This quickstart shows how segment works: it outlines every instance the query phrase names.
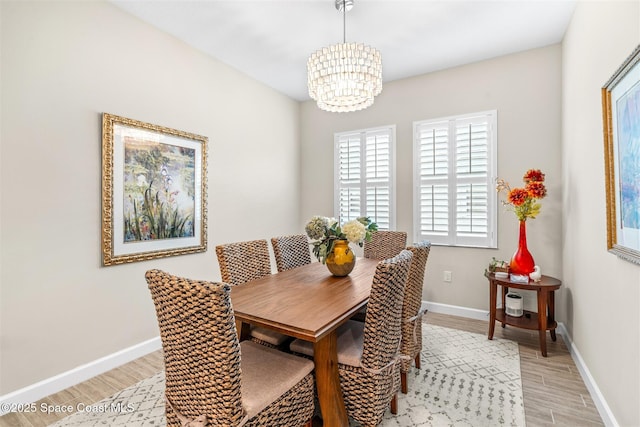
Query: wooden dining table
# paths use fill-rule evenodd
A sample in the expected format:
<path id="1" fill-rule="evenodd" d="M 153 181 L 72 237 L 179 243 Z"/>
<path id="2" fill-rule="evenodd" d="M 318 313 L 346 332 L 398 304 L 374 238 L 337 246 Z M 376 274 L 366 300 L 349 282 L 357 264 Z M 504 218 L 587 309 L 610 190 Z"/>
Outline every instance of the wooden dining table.
<path id="1" fill-rule="evenodd" d="M 337 328 L 359 310 L 366 305 L 370 294 L 372 281 L 378 261 L 365 258 L 358 258 L 354 269 L 347 277 L 334 277 L 323 264 L 316 262 L 274 274 L 236 286 L 231 288 L 231 299 L 241 340 L 249 338 L 250 325 L 256 325 L 313 343 L 317 391 L 324 427 L 346 427 L 349 423 L 340 386 L 337 359 Z"/>

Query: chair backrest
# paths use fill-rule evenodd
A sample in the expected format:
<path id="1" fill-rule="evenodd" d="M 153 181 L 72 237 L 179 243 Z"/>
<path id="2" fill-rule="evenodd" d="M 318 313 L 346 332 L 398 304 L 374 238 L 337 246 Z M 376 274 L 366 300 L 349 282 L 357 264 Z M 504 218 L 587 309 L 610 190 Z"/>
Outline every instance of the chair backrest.
<path id="1" fill-rule="evenodd" d="M 230 298 L 230 288 L 229 284 L 203 282 L 177 277 L 158 270 L 149 270 L 145 275 L 156 310 L 164 355 L 166 384 L 165 394 L 175 411 L 190 419 L 203 415 L 216 420 L 222 425 L 236 425 L 244 416 L 241 397 L 241 385 L 240 350 Z M 172 412 L 167 409 L 167 417 Z"/>
<path id="2" fill-rule="evenodd" d="M 379 369 L 391 362 L 398 352 L 401 335 L 401 319 L 404 289 L 413 254 L 407 250 L 403 250 L 400 254 L 393 258 L 381 261 L 377 266 L 367 307 L 364 329 L 362 365 L 371 369 Z"/>
<path id="3" fill-rule="evenodd" d="M 425 271 L 427 259 L 430 251 L 431 245 L 430 241 L 422 241 L 406 248 L 413 253 L 411 264 L 407 278 L 403 307 L 403 312 L 402 317 L 405 321 L 417 315 L 422 303 L 422 295 Z"/>
<path id="4" fill-rule="evenodd" d="M 216 252 L 219 263 L 221 275 L 221 280 L 232 285 L 237 285 L 261 278 L 271 274 L 271 266 L 267 240 L 255 240 L 250 241 L 231 243 L 216 246 Z"/>
<path id="5" fill-rule="evenodd" d="M 274 237 L 271 240 L 278 271 L 283 271 L 311 263 L 311 259 L 309 245 L 309 241 L 306 235 L 302 234 L 297 235 L 293 235 Z"/>
<path id="6" fill-rule="evenodd" d="M 364 241 L 364 257 L 367 258 L 383 260 L 397 256 L 406 247 L 407 233 L 402 231 L 394 231 L 383 230 L 372 233 L 370 242 Z"/>

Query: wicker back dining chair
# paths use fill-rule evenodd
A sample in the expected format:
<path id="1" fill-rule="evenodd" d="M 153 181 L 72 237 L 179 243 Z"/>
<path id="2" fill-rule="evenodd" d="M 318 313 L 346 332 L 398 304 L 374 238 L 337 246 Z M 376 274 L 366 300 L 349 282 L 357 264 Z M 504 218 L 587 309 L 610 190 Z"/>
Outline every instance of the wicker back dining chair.
<path id="1" fill-rule="evenodd" d="M 402 231 L 397 231 L 381 230 L 372 233 L 370 241 L 364 241 L 364 257 L 367 258 L 383 260 L 397 256 L 406 247 L 407 233 Z M 354 314 L 351 319 L 357 321 L 364 322 L 366 315 L 367 306 L 365 306 Z"/>
<path id="2" fill-rule="evenodd" d="M 375 427 L 381 422 L 387 407 L 391 404 L 391 413 L 397 413 L 397 393 L 400 388 L 400 355 L 398 351 L 401 338 L 401 317 L 405 284 L 413 255 L 411 251 L 403 250 L 400 254 L 391 259 L 381 261 L 377 266 L 372 285 L 365 323 L 349 320 L 338 328 L 337 348 L 340 383 L 348 415 L 365 427 Z M 314 351 L 312 343 L 297 339 L 289 346 L 293 353 L 312 356 Z"/>
<path id="3" fill-rule="evenodd" d="M 403 231 L 397 231 L 382 230 L 372 233 L 370 241 L 364 241 L 364 257 L 367 258 L 382 260 L 394 257 L 405 249 L 407 240 L 407 233 Z"/>
<path id="4" fill-rule="evenodd" d="M 216 246 L 216 252 L 220 268 L 221 276 L 223 282 L 233 285 L 237 285 L 261 278 L 271 274 L 271 266 L 268 245 L 266 240 L 254 240 L 241 242 L 229 243 Z"/>
<path id="5" fill-rule="evenodd" d="M 402 313 L 402 328 L 401 353 L 406 357 L 401 360 L 401 390 L 405 395 L 408 391 L 407 380 L 407 373 L 411 365 L 411 361 L 415 361 L 416 368 L 420 369 L 420 353 L 422 349 L 422 319 L 427 310 L 426 307 L 422 307 L 422 295 L 425 271 L 427 259 L 431 248 L 431 243 L 427 241 L 422 241 L 406 248 L 413 253 L 411 264 L 407 278 L 404 297 Z"/>
<path id="6" fill-rule="evenodd" d="M 313 365 L 311 361 L 248 341 L 238 342 L 228 284 L 206 282 L 177 277 L 158 270 L 149 270 L 145 276 L 155 305 L 164 355 L 165 371 L 165 409 L 168 426 L 200 425 L 233 426 L 310 426 L 314 410 L 314 394 Z"/>
<path id="7" fill-rule="evenodd" d="M 236 242 L 216 246 L 216 252 L 220 268 L 221 278 L 223 282 L 233 285 L 238 285 L 267 276 L 271 274 L 271 265 L 268 245 L 266 240 L 256 240 L 252 241 Z M 279 347 L 286 344 L 290 341 L 290 337 L 266 328 L 261 327 L 251 326 L 250 331 L 251 339 L 257 343 L 272 347 Z"/>
<path id="8" fill-rule="evenodd" d="M 309 241 L 306 235 L 300 234 L 298 235 L 291 235 L 275 237 L 271 238 L 271 242 L 273 249 L 278 271 L 283 271 L 287 270 L 311 263 L 311 259 Z"/>

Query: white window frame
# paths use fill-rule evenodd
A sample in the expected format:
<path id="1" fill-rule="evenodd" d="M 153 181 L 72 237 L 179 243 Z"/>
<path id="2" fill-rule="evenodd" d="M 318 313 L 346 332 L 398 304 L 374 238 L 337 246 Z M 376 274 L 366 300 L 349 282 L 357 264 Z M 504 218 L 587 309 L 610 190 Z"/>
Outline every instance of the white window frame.
<path id="1" fill-rule="evenodd" d="M 389 166 L 390 170 L 389 187 L 389 230 L 395 230 L 396 224 L 396 166 L 395 162 L 396 156 L 396 125 L 383 126 L 336 133 L 334 135 L 334 212 L 335 218 L 341 221 L 340 214 L 340 192 L 341 188 L 339 164 L 340 158 L 339 146 L 341 137 L 358 135 L 360 139 L 360 170 L 364 177 L 361 176 L 359 185 L 361 197 L 361 216 L 373 216 L 367 213 L 366 192 L 367 187 L 366 166 L 366 139 L 368 135 L 379 133 L 388 133 L 390 139 L 389 156 Z M 386 229 L 381 226 L 381 230 Z"/>
<path id="2" fill-rule="evenodd" d="M 497 109 L 479 112 L 418 121 L 413 122 L 413 147 L 414 169 L 413 181 L 414 185 L 413 197 L 414 207 L 414 241 L 430 240 L 433 245 L 472 247 L 491 248 L 497 248 L 497 195 L 495 189 L 495 183 L 497 176 Z M 487 192 L 487 235 L 483 237 L 471 236 L 459 236 L 457 232 L 456 215 L 456 184 L 465 180 L 458 180 L 455 167 L 456 143 L 451 138 L 455 133 L 456 122 L 463 122 L 486 115 L 488 125 L 487 158 L 487 174 L 486 178 Z M 448 191 L 448 231 L 446 235 L 435 233 L 421 232 L 421 191 L 423 183 L 420 174 L 420 138 L 419 131 L 422 126 L 433 124 L 440 122 L 448 122 L 449 136 L 447 151 L 448 172 L 446 178 L 436 179 L 430 182 L 439 182 L 447 185 Z"/>

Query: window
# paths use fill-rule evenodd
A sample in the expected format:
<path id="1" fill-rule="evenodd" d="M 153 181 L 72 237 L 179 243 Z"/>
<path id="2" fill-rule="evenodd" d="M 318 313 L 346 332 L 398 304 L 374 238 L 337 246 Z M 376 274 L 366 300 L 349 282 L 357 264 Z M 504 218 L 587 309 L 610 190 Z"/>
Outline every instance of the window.
<path id="1" fill-rule="evenodd" d="M 416 241 L 429 240 L 434 244 L 496 248 L 497 241 L 496 229 L 496 198 L 494 182 L 496 176 L 497 112 L 493 111 L 414 122 L 414 230 Z"/>
<path id="2" fill-rule="evenodd" d="M 369 217 L 376 222 L 381 230 L 387 230 L 395 228 L 395 126 L 383 127 L 335 134 L 335 215 L 342 223 L 363 216 Z"/>

